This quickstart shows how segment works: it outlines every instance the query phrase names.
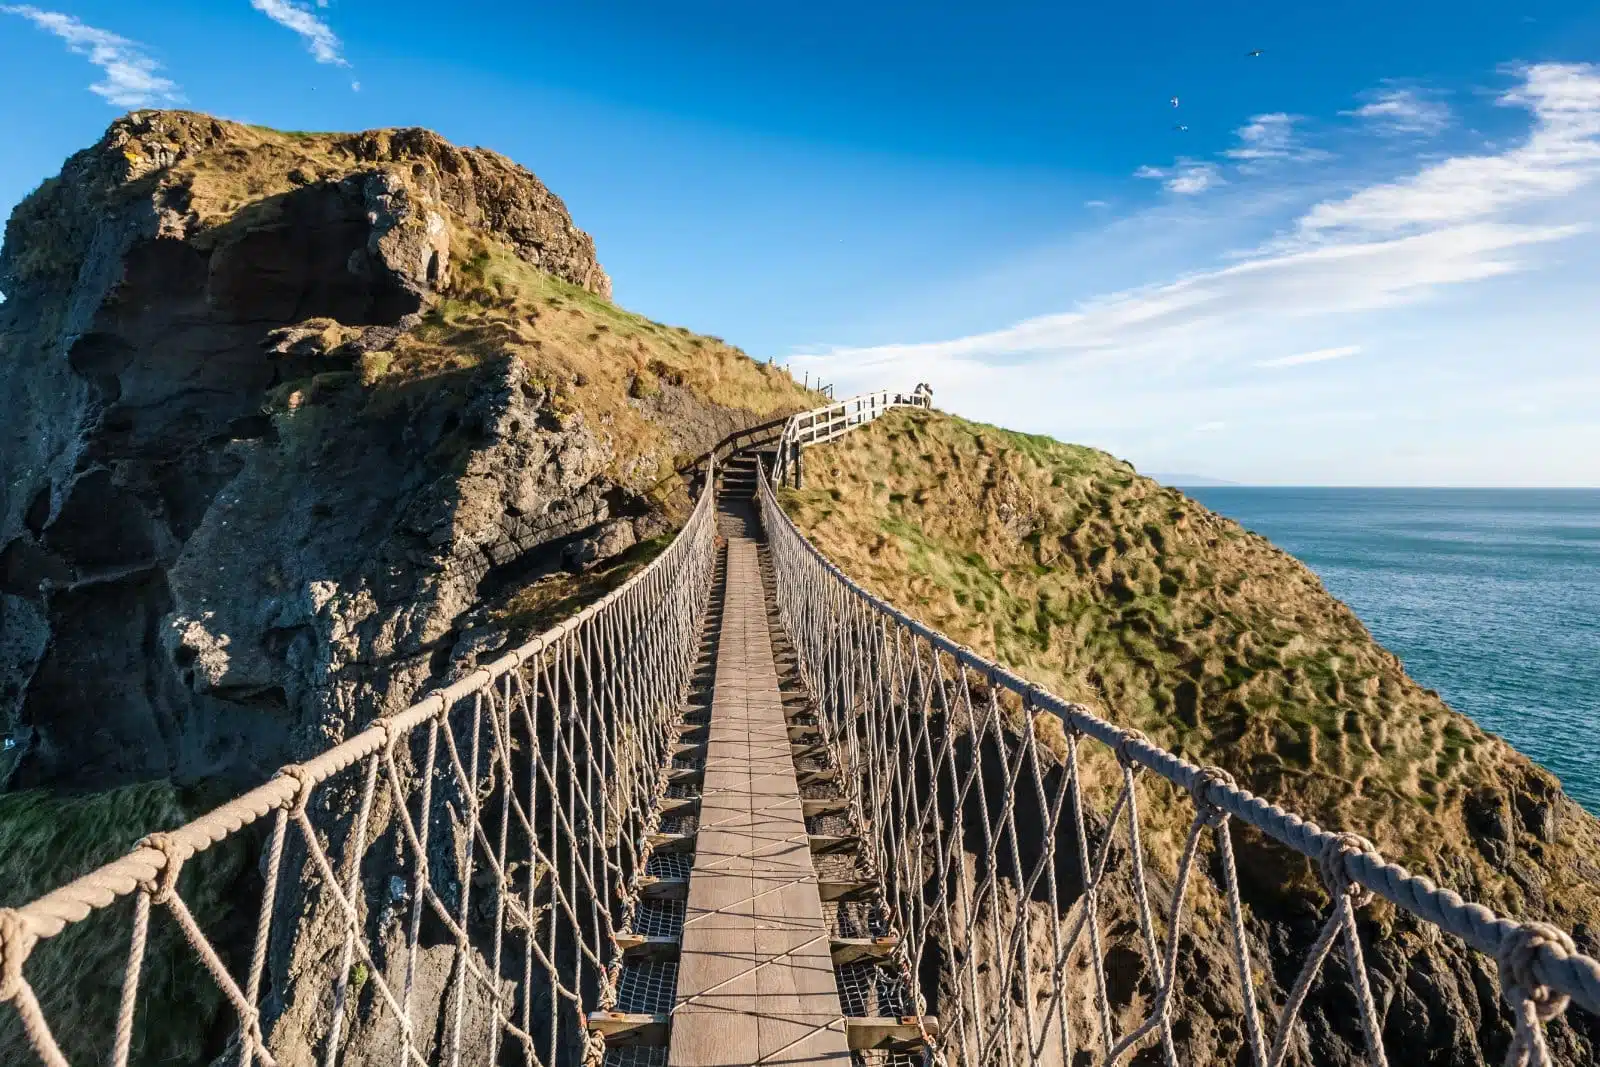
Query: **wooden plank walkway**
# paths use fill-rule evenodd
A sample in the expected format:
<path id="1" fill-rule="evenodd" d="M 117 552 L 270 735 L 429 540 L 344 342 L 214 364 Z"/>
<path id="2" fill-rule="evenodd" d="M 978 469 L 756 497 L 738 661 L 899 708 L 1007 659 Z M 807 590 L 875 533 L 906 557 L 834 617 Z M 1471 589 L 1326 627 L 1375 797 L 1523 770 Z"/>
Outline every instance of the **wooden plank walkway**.
<path id="1" fill-rule="evenodd" d="M 850 1063 L 846 1034 L 780 697 L 755 541 L 730 531 L 726 583 L 694 867 L 691 873 L 669 1054 L 670 1067 L 744 1067 L 755 1064 Z"/>

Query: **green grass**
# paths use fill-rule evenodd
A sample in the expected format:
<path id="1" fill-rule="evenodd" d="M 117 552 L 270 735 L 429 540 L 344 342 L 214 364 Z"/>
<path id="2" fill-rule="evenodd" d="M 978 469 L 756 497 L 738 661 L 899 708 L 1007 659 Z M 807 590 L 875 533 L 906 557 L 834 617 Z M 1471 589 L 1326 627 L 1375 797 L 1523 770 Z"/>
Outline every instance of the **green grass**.
<path id="1" fill-rule="evenodd" d="M 152 782 L 79 797 L 59 798 L 35 791 L 0 796 L 0 906 L 17 907 L 128 852 L 145 834 L 179 826 L 191 817 L 168 782 Z M 104 1063 L 110 1052 L 132 926 L 132 899 L 127 898 L 37 945 L 23 970 L 69 1063 Z M 212 1021 L 229 1009 L 170 914 L 158 908 L 152 912 L 131 1063 L 144 1065 L 194 1063 L 213 1050 L 201 1046 Z M 192 858 L 179 879 L 179 892 L 201 926 L 226 948 L 239 920 L 254 922 L 231 892 L 244 871 L 244 844 L 238 838 Z M 35 1062 L 14 1009 L 0 1009 L 0 1063 L 20 1065 Z"/>

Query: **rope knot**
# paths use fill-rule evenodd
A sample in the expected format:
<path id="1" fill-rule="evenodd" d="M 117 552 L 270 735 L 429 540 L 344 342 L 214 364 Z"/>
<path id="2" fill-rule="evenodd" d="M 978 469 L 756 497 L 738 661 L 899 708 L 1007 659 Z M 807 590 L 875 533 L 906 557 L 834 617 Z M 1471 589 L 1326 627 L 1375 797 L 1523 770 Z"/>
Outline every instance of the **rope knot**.
<path id="1" fill-rule="evenodd" d="M 1134 772 L 1141 770 L 1142 766 L 1135 761 L 1130 746 L 1135 742 L 1145 744 L 1149 743 L 1148 737 L 1143 732 L 1132 729 L 1123 730 L 1115 746 L 1115 753 L 1120 765 Z"/>
<path id="2" fill-rule="evenodd" d="M 1497 954 L 1500 986 L 1504 997 L 1514 1010 L 1519 1010 L 1524 1003 L 1531 1003 L 1539 1021 L 1546 1022 L 1563 1013 L 1571 998 L 1541 983 L 1534 974 L 1534 964 L 1541 951 L 1548 951 L 1563 959 L 1577 953 L 1576 945 L 1568 934 L 1559 928 L 1541 922 L 1528 922 L 1520 925 L 1503 941 Z"/>
<path id="3" fill-rule="evenodd" d="M 140 847 L 148 848 L 161 852 L 165 858 L 165 862 L 158 876 L 158 882 L 145 887 L 152 895 L 152 904 L 165 904 L 176 892 L 176 883 L 182 867 L 194 854 L 193 847 L 167 833 L 151 833 L 141 840 Z"/>
<path id="4" fill-rule="evenodd" d="M 1065 734 L 1070 738 L 1077 740 L 1081 739 L 1085 736 L 1085 732 L 1078 721 L 1076 713 L 1082 708 L 1080 704 L 1069 704 L 1065 712 L 1057 716 Z M 1042 692 L 1048 692 L 1039 687 L 1035 686 L 1032 688 L 1040 688 Z"/>
<path id="5" fill-rule="evenodd" d="M 1227 813 L 1211 801 L 1208 796 L 1210 786 L 1218 784 L 1234 787 L 1236 783 L 1232 775 L 1219 767 L 1212 766 L 1200 768 L 1191 789 L 1198 815 L 1209 825 L 1214 827 L 1222 825 L 1228 817 Z"/>
<path id="6" fill-rule="evenodd" d="M 292 778 L 298 784 L 295 793 L 286 801 L 285 808 L 295 813 L 305 810 L 312 790 L 316 784 L 306 767 L 301 764 L 289 764 L 279 769 L 274 777 Z"/>
<path id="7" fill-rule="evenodd" d="M 585 1056 L 584 1061 L 585 1065 L 603 1063 L 606 1052 L 605 1037 L 599 1030 L 589 1030 L 585 1038 Z"/>
<path id="8" fill-rule="evenodd" d="M 1333 835 L 1322 851 L 1319 860 L 1320 871 L 1325 887 L 1335 899 L 1342 895 L 1348 897 L 1352 906 L 1359 908 L 1371 901 L 1373 893 L 1350 879 L 1345 862 L 1347 856 L 1377 851 L 1376 846 L 1369 840 L 1356 834 L 1346 832 Z"/>
<path id="9" fill-rule="evenodd" d="M 37 940 L 26 928 L 19 913 L 15 909 L 5 908 L 0 910 L 0 1002 L 10 1002 L 17 996 L 24 984 L 22 968 Z"/>

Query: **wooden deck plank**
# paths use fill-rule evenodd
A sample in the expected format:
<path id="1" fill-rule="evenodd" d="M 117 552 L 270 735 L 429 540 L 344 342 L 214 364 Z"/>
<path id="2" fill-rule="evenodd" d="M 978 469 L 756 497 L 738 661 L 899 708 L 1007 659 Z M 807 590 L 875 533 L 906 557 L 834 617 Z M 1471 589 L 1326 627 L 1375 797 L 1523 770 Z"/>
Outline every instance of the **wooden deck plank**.
<path id="1" fill-rule="evenodd" d="M 810 845 L 807 838 L 767 624 L 755 544 L 747 538 L 731 537 L 722 625 L 714 685 L 695 865 L 691 874 L 669 1055 L 671 1067 L 728 1067 L 746 1064 L 849 1063 L 849 1054 Z"/>

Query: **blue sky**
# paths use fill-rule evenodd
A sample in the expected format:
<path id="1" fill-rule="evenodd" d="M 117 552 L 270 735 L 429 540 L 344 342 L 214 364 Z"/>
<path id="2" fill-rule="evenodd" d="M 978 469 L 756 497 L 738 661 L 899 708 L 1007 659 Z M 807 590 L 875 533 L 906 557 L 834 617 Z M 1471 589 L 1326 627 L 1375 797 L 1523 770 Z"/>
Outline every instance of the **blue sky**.
<path id="1" fill-rule="evenodd" d="M 622 305 L 719 336 L 849 390 L 932 381 L 938 405 L 973 417 L 1104 447 L 1148 470 L 1196 472 L 1246 482 L 1308 484 L 1600 485 L 1600 67 L 1600 6 L 1575 1 L 1282 4 L 909 4 L 593 3 L 560 6 L 292 0 L 41 0 L 34 6 L 0 3 L 0 206 L 9 207 L 130 106 L 174 104 L 294 130 L 426 125 L 461 143 L 493 146 L 539 173 L 594 236 Z"/>

